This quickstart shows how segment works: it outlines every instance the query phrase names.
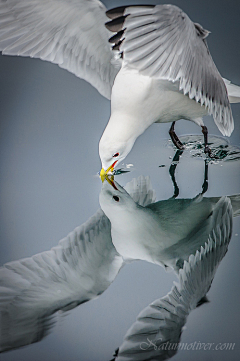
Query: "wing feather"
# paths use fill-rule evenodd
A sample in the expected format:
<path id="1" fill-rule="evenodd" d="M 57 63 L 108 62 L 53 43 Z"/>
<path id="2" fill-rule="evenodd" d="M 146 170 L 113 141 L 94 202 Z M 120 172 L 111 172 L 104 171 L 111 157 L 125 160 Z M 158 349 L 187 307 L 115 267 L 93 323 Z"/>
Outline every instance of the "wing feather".
<path id="1" fill-rule="evenodd" d="M 118 254 L 112 244 L 110 230 L 110 223 L 102 211 L 98 212 L 84 224 L 78 227 L 59 243 L 57 247 L 29 258 L 8 263 L 0 271 L 0 315 L 2 319 L 0 331 L 0 350 L 4 351 L 38 341 L 47 334 L 50 327 L 46 327 L 52 315 L 58 310 L 75 307 L 79 304 L 96 297 L 104 291 L 114 279 L 123 264 L 122 258 Z"/>
<path id="2" fill-rule="evenodd" d="M 206 38 L 209 32 L 200 25 L 192 22 L 189 18 L 182 10 L 175 6 L 171 5 L 158 5 L 154 7 L 134 6 L 136 7 L 126 7 L 122 14 L 123 21 L 120 30 L 123 32 L 120 38 L 122 40 L 119 51 L 123 53 L 123 57 L 125 64 L 130 67 L 137 69 L 143 74 L 158 79 L 165 79 L 174 82 L 179 82 L 179 89 L 196 101 L 207 107 L 209 114 L 213 115 L 216 124 L 223 135 L 230 135 L 234 127 L 231 109 L 225 84 L 213 61 L 206 43 Z M 107 23 L 108 28 L 111 29 L 111 21 Z"/>
<path id="3" fill-rule="evenodd" d="M 66 311 L 103 293 L 115 278 L 124 263 L 122 258 L 117 252 L 112 243 L 110 222 L 100 209 L 96 214 L 61 240 L 57 246 L 48 251 L 36 255 L 32 257 L 5 264 L 0 270 L 0 352 L 8 350 L 39 341 L 48 333 L 53 323 L 53 315 L 59 310 Z M 149 177 L 140 177 L 127 184 L 128 191 L 138 203 L 144 206 L 155 201 L 155 193 L 152 188 Z"/>
<path id="4" fill-rule="evenodd" d="M 108 30 L 104 27 L 107 17 L 105 13 L 106 9 L 100 1 L 94 0 L 35 0 L 0 0 L 0 49 L 4 55 L 12 55 L 29 56 L 35 58 L 40 58 L 54 63 L 91 83 L 101 94 L 110 99 L 111 90 L 115 77 L 119 70 L 121 65 L 119 61 L 115 57 L 108 42 L 109 34 Z"/>

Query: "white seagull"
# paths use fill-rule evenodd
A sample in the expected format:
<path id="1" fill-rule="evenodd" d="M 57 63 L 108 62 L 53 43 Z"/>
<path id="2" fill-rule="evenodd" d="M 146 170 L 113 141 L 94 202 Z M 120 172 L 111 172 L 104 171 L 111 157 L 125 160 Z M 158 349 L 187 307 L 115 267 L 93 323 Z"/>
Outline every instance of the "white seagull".
<path id="1" fill-rule="evenodd" d="M 55 63 L 91 83 L 104 96 L 111 99 L 111 116 L 99 144 L 99 152 L 102 164 L 101 176 L 112 172 L 116 164 L 123 160 L 131 150 L 136 139 L 154 122 L 172 122 L 170 133 L 172 140 L 179 149 L 183 147 L 174 131 L 175 120 L 184 119 L 190 120 L 202 127 L 205 143 L 205 151 L 210 152 L 207 143 L 207 129 L 204 125 L 202 117 L 207 114 L 211 114 L 221 133 L 228 136 L 232 133 L 234 125 L 229 102 L 240 102 L 240 88 L 221 77 L 211 57 L 206 41 L 209 32 L 200 25 L 192 22 L 182 10 L 172 5 L 123 6 L 107 11 L 104 5 L 99 0 L 0 0 L 0 49 L 3 54 L 35 57 Z"/>
<path id="2" fill-rule="evenodd" d="M 208 240 L 208 236 L 216 225 L 220 222 L 219 215 L 219 207 L 222 207 L 221 197 L 205 197 L 201 194 L 192 199 L 176 199 L 172 198 L 151 203 L 143 207 L 128 193 L 133 194 L 132 187 L 134 183 L 130 183 L 124 188 L 120 186 L 117 182 L 112 183 L 104 181 L 99 198 L 101 208 L 111 222 L 111 231 L 112 241 L 117 251 L 123 258 L 127 262 L 138 259 L 168 267 L 178 273 L 183 266 L 184 261 L 188 259 L 191 254 L 195 254 Z M 240 194 L 229 196 L 233 210 L 233 217 L 240 216 Z M 141 184 L 139 178 L 137 184 Z"/>
<path id="3" fill-rule="evenodd" d="M 100 209 L 95 215 L 60 241 L 58 246 L 29 258 L 7 263 L 0 270 L 0 352 L 6 351 L 39 341 L 48 334 L 53 322 L 53 316 L 58 310 L 67 311 L 102 294 L 114 280 L 118 273 L 125 263 L 124 257 L 118 253 L 113 244 L 115 235 L 111 233 L 111 223 Z M 178 224 L 178 216 L 180 218 L 182 233 L 185 226 L 185 239 L 174 249 L 165 244 L 165 253 L 161 246 L 162 239 L 157 233 L 159 246 L 162 250 L 158 260 L 173 267 L 178 274 L 183 266 L 183 262 L 176 262 L 176 259 L 189 260 L 189 256 L 196 253 L 208 240 L 208 229 L 210 233 L 215 230 L 217 237 L 220 231 L 222 241 L 230 234 L 231 223 L 230 210 L 231 206 L 229 198 L 209 198 L 204 204 L 214 204 L 212 215 L 206 205 L 210 227 L 206 227 L 207 220 L 200 221 L 198 215 L 195 228 L 199 231 L 194 232 L 189 225 L 184 206 L 182 214 L 179 207 L 174 211 L 173 201 L 177 205 L 177 200 L 162 201 L 163 208 L 168 208 L 167 214 L 170 215 L 168 230 L 172 223 Z M 132 224 L 132 230 L 126 231 L 127 224 L 121 223 L 119 227 L 125 229 L 126 240 L 122 239 L 123 245 L 127 242 L 131 245 L 133 233 L 139 234 L 137 227 L 141 226 L 139 221 L 145 221 L 145 226 L 148 219 L 143 219 L 136 206 L 145 209 L 152 204 L 160 208 L 159 202 L 155 203 L 155 193 L 151 185 L 149 177 L 140 177 L 125 185 L 128 192 L 124 195 L 125 207 L 122 205 L 118 211 L 113 209 L 116 213 L 116 218 L 123 212 L 128 213 L 129 203 L 131 212 L 131 202 L 134 203 L 135 220 Z M 230 197 L 234 212 L 234 216 L 240 215 L 240 202 L 239 195 Z M 107 204 L 112 197 L 111 192 L 106 191 L 105 182 L 102 187 L 103 199 Z M 198 302 L 207 291 L 203 283 L 205 292 L 198 293 L 195 298 Z M 138 259 L 138 248 L 134 243 L 136 259 Z M 113 199 L 116 204 L 122 204 L 123 196 L 120 201 Z M 150 244 L 151 238 L 151 233 L 145 242 Z M 139 238 L 140 248 L 143 240 Z M 190 241 L 194 241 L 191 247 L 189 245 Z M 191 221 L 194 221 L 192 213 Z M 149 254 L 147 248 L 145 253 Z M 111 190 L 113 185 L 109 185 Z"/>

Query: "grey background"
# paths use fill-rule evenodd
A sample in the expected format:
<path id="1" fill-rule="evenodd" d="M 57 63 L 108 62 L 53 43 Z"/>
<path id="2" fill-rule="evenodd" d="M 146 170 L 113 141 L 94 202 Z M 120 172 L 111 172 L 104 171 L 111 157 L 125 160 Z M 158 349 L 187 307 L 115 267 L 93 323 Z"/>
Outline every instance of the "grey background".
<path id="1" fill-rule="evenodd" d="M 34 59 L 0 56 L 0 63 L 0 232 L 0 264 L 32 255 L 49 249 L 72 230 L 85 221 L 99 208 L 98 197 L 101 187 L 97 174 L 100 169 L 100 162 L 98 154 L 98 142 L 108 120 L 110 112 L 110 103 L 105 99 L 89 84 L 55 65 Z M 156 266 L 141 262 L 137 262 L 123 269 L 111 287 L 98 299 L 77 308 L 61 319 L 53 331 L 43 342 L 1 355 L 0 360 L 5 361 L 24 360 L 89 360 L 93 361 L 109 360 L 115 348 L 119 346 L 125 333 L 140 311 L 151 302 L 170 291 L 175 276 Z M 217 354 L 219 360 L 238 360 L 240 355 L 239 332 L 240 317 L 239 308 L 239 235 L 239 219 L 235 219 L 233 237 L 229 251 L 217 273 L 210 293 L 211 303 L 196 310 L 190 315 L 182 341 L 187 342 L 236 342 L 236 348 L 232 354 L 221 352 Z M 186 11 L 190 18 L 212 32 L 208 39 L 210 51 L 221 75 L 240 86 L 240 26 L 239 21 L 240 1 L 171 1 Z M 174 152 L 170 149 L 162 155 L 160 141 L 168 138 L 168 125 L 153 125 L 140 137 L 124 163 L 134 163 L 134 170 L 129 174 L 120 176 L 118 181 L 122 184 L 141 174 L 150 175 L 159 200 L 173 195 L 167 168 L 157 168 L 162 164 L 169 165 Z M 212 165 L 209 171 L 210 184 L 207 196 L 239 193 L 240 176 L 239 163 L 232 165 L 226 163 L 222 166 Z M 181 191 L 180 196 L 191 198 L 201 191 L 204 163 L 183 160 L 176 171 Z M 233 145 L 240 145 L 240 105 L 236 104 L 232 106 L 235 122 L 235 130 L 230 140 Z M 175 359 L 215 360 L 213 353 L 201 352 L 192 354 L 186 351 L 178 354 Z M 200 128 L 190 122 L 179 121 L 176 128 L 178 134 L 192 133 L 200 135 Z M 211 134 L 221 135 L 210 117 L 206 122 Z M 128 3 L 108 0 L 104 1 L 108 8 Z M 132 1 L 128 4 L 141 3 L 158 4 L 158 1 Z"/>

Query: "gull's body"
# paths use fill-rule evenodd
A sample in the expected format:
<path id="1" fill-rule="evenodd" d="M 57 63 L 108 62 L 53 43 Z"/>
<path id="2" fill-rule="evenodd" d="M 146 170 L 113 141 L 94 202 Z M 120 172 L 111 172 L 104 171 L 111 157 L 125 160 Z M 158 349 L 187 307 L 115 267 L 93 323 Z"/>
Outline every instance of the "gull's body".
<path id="1" fill-rule="evenodd" d="M 100 203 L 105 213 L 111 221 L 111 228 L 112 240 L 116 248 L 125 260 L 138 257 L 147 261 L 170 266 L 177 271 L 179 278 L 179 283 L 175 283 L 171 290 L 166 296 L 156 300 L 145 308 L 138 316 L 136 321 L 128 330 L 121 345 L 115 354 L 114 361 L 135 360 L 165 360 L 177 353 L 183 330 L 190 312 L 203 303 L 207 301 L 206 295 L 210 288 L 218 266 L 227 252 L 232 232 L 232 216 L 240 216 L 240 200 L 239 195 L 227 197 L 218 197 L 204 198 L 200 195 L 193 199 L 172 199 L 156 202 L 144 207 L 139 206 L 134 197 L 129 197 L 126 191 L 114 181 L 114 188 L 106 182 L 100 195 Z M 133 194 L 132 187 L 135 183 L 131 183 L 125 188 Z"/>
<path id="2" fill-rule="evenodd" d="M 142 132 L 155 122 L 163 123 L 175 121 L 183 118 L 195 121 L 198 125 L 203 124 L 199 118 L 207 114 L 206 109 L 179 91 L 179 83 L 172 83 L 166 80 L 162 80 L 152 79 L 151 77 L 142 75 L 136 70 L 129 69 L 128 67 L 123 66 L 117 75 L 112 90 L 112 99 L 111 97 L 112 106 L 111 123 L 118 112 L 126 112 L 125 116 L 133 119 L 140 120 L 139 127 Z M 145 119 L 145 123 L 141 129 L 141 126 Z"/>
<path id="3" fill-rule="evenodd" d="M 129 190 L 132 194 L 131 184 L 124 189 L 115 181 L 116 190 L 109 183 L 105 182 L 100 195 L 100 204 L 102 209 L 111 222 L 111 229 L 112 241 L 116 249 L 125 261 L 139 259 L 158 264 L 170 267 L 177 272 L 182 267 L 184 260 L 186 260 L 207 242 L 208 237 L 213 228 L 219 220 L 219 208 L 222 204 L 219 197 L 206 198 L 200 195 L 192 199 L 171 199 L 152 203 L 145 207 L 140 206 L 125 190 Z M 240 207 L 240 199 L 239 195 L 234 195 L 230 197 L 232 203 L 234 216 L 238 216 Z"/>
<path id="4" fill-rule="evenodd" d="M 116 77 L 113 85 L 111 99 L 111 116 L 100 142 L 100 149 L 106 153 L 108 149 L 112 149 L 111 154 L 117 153 L 116 140 L 120 145 L 126 141 L 130 149 L 135 141 L 148 127 L 154 123 L 163 123 L 176 121 L 180 119 L 186 119 L 191 120 L 200 126 L 204 125 L 202 117 L 208 113 L 205 108 L 179 91 L 179 84 L 170 82 L 166 80 L 161 80 L 153 79 L 148 76 L 141 75 L 137 70 L 133 70 L 123 65 Z M 104 169 L 108 169 L 110 162 L 102 163 Z"/>
<path id="5" fill-rule="evenodd" d="M 35 57 L 52 62 L 86 80 L 96 87 L 101 94 L 111 100 L 111 116 L 99 144 L 99 151 L 104 171 L 123 160 L 130 151 L 137 137 L 155 122 L 173 122 L 182 118 L 193 121 L 198 125 L 203 126 L 202 116 L 211 113 L 222 135 L 230 135 L 233 130 L 233 121 L 229 101 L 240 102 L 240 88 L 222 79 L 212 59 L 206 44 L 207 31 L 198 24 L 193 23 L 183 11 L 171 5 L 123 7 L 106 12 L 105 6 L 98 0 L 51 1 L 17 0 L 1 0 L 0 5 L 0 48 L 3 54 Z M 114 52 L 108 41 L 109 37 L 114 47 Z M 109 19 L 108 30 L 104 25 Z"/>

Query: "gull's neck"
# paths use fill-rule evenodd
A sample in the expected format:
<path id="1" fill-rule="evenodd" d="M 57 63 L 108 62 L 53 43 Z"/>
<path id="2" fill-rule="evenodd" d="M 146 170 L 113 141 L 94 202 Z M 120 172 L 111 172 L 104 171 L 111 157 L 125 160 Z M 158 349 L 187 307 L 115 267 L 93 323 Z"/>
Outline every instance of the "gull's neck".
<path id="1" fill-rule="evenodd" d="M 147 124 L 143 122 L 139 122 L 137 118 L 122 111 L 123 112 L 114 112 L 112 113 L 108 123 L 103 134 L 103 138 L 104 138 L 109 142 L 113 141 L 124 142 L 130 142 L 134 143 L 138 136 L 142 134 L 147 128 Z"/>

